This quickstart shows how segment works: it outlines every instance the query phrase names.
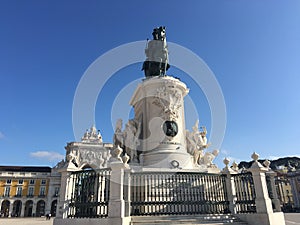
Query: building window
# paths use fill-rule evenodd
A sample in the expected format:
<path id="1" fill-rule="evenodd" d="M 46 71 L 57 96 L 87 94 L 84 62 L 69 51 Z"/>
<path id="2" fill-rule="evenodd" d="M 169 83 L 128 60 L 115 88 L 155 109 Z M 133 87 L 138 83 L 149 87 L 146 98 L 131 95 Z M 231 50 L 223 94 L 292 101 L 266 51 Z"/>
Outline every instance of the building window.
<path id="1" fill-rule="evenodd" d="M 5 187 L 4 197 L 9 197 L 10 195 L 10 187 Z"/>
<path id="2" fill-rule="evenodd" d="M 43 187 L 40 187 L 40 191 L 39 195 L 41 196 L 45 196 L 45 189 L 47 188 Z"/>
<path id="3" fill-rule="evenodd" d="M 35 182 L 34 178 L 33 180 L 32 178 L 29 183 L 31 184 L 29 185 L 33 185 Z"/>
<path id="4" fill-rule="evenodd" d="M 21 197 L 22 195 L 22 187 L 17 187 L 16 197 Z"/>
<path id="5" fill-rule="evenodd" d="M 41 185 L 45 185 L 46 184 L 46 180 L 41 180 Z"/>
<path id="6" fill-rule="evenodd" d="M 59 187 L 55 187 L 54 195 L 56 198 L 59 194 L 59 193 L 60 188 Z"/>
<path id="7" fill-rule="evenodd" d="M 11 184 L 11 179 L 7 179 L 6 182 L 6 184 Z"/>
<path id="8" fill-rule="evenodd" d="M 23 184 L 23 179 L 21 179 L 17 182 L 20 184 Z"/>
<path id="9" fill-rule="evenodd" d="M 29 187 L 28 190 L 28 196 L 33 196 L 34 194 L 34 187 Z"/>

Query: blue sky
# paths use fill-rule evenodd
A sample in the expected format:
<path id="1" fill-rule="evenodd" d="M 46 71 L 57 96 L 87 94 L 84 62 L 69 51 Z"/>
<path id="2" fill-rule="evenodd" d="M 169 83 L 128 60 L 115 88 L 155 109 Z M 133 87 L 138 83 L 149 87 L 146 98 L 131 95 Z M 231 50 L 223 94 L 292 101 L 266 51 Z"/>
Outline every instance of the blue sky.
<path id="1" fill-rule="evenodd" d="M 0 4 L 0 135 L 0 165 L 54 165 L 65 153 L 64 147 L 67 142 L 75 141 L 72 125 L 72 105 L 76 88 L 82 76 L 91 63 L 104 53 L 122 44 L 151 38 L 152 28 L 162 25 L 167 26 L 167 40 L 188 48 L 202 58 L 214 73 L 222 89 L 225 100 L 227 113 L 227 126 L 225 136 L 217 162 L 222 167 L 222 159 L 226 156 L 238 160 L 249 160 L 252 152 L 256 151 L 264 158 L 300 155 L 300 94 L 298 89 L 300 82 L 300 1 L 294 0 L 281 1 L 239 0 L 218 0 L 176 2 L 172 1 L 28 1 L 8 1 L 2 0 Z M 132 81 L 143 77 L 140 64 L 134 64 L 117 72 L 107 83 L 99 96 L 96 107 L 96 125 L 101 131 L 105 142 L 112 142 L 113 125 L 110 120 L 110 112 L 113 100 L 122 88 Z M 190 95 L 196 105 L 200 122 L 210 128 L 211 119 L 209 106 L 203 92 L 180 70 L 172 68 L 169 73 L 181 77 L 191 90 Z"/>

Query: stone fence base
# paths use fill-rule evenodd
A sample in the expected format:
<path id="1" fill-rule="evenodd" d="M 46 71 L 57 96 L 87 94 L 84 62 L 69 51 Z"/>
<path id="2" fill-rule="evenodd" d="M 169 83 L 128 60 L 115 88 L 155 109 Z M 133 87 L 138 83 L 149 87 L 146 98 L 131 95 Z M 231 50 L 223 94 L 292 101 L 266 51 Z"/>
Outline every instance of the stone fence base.
<path id="1" fill-rule="evenodd" d="M 284 215 L 282 212 L 277 212 L 273 213 L 268 213 L 270 214 L 265 213 L 261 213 L 245 214 L 236 214 L 237 217 L 246 222 L 250 225 L 283 225 L 285 224 Z"/>
<path id="2" fill-rule="evenodd" d="M 69 219 L 55 218 L 53 222 L 53 225 L 129 225 L 131 220 L 131 217 L 126 217 L 124 218 L 79 218 Z"/>

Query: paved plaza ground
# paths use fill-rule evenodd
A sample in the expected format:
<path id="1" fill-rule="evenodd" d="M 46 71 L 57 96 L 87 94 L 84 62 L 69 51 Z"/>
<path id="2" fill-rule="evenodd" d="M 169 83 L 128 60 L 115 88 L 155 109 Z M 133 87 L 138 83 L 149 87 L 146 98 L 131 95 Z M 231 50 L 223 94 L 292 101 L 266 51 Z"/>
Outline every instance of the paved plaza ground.
<path id="1" fill-rule="evenodd" d="M 53 218 L 50 220 L 46 220 L 46 219 L 42 217 L 43 218 L 0 218 L 0 225 L 52 225 L 53 223 Z M 300 225 L 300 213 L 287 213 L 289 214 L 285 214 L 286 224 L 287 225 Z"/>
<path id="2" fill-rule="evenodd" d="M 39 217 L 37 218 L 0 218 L 0 225 L 52 225 L 53 223 L 53 218 L 49 219 L 51 220 L 46 220 L 46 218 L 44 217 Z"/>

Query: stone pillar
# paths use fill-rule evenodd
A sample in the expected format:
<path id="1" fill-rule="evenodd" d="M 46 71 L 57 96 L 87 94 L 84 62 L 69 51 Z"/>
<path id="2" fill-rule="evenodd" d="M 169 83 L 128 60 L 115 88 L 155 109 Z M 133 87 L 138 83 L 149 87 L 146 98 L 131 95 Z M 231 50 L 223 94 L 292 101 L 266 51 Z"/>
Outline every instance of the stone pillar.
<path id="1" fill-rule="evenodd" d="M 13 207 L 14 201 L 10 201 L 9 210 L 8 218 L 9 217 L 13 216 L 12 215 Z"/>
<path id="2" fill-rule="evenodd" d="M 112 157 L 110 158 L 109 165 L 111 169 L 110 184 L 110 190 L 108 210 L 108 219 L 110 220 L 111 224 L 128 225 L 130 224 L 130 217 L 126 217 L 125 209 L 124 192 L 124 178 L 125 170 L 129 170 L 129 165 L 127 164 L 129 157 L 125 154 L 122 161 L 122 159 L 120 156 L 122 149 L 118 146 L 112 153 Z"/>
<path id="3" fill-rule="evenodd" d="M 26 201 L 22 201 L 21 213 L 20 217 L 24 217 L 25 213 L 25 211 Z"/>
<path id="4" fill-rule="evenodd" d="M 258 162 L 258 159 L 259 155 L 253 152 L 252 157 L 254 161 L 252 165 L 248 170 L 252 173 L 254 184 L 256 196 L 255 202 L 256 204 L 256 209 L 257 213 L 271 213 L 273 212 L 271 200 L 269 197 L 268 192 L 266 180 L 266 172 L 269 170 L 266 168 Z"/>
<path id="5" fill-rule="evenodd" d="M 256 197 L 255 201 L 256 205 L 256 213 L 252 214 L 248 214 L 243 216 L 240 216 L 242 214 L 238 214 L 239 216 L 247 221 L 249 225 L 285 225 L 284 216 L 282 212 L 273 212 L 271 199 L 269 198 L 266 180 L 266 173 L 268 169 L 258 162 L 259 155 L 257 153 L 253 153 L 252 158 L 254 161 L 250 169 L 248 170 L 252 173 L 254 184 Z"/>
<path id="6" fill-rule="evenodd" d="M 222 174 L 224 174 L 228 177 L 226 177 L 226 182 L 227 192 L 229 204 L 229 209 L 232 214 L 236 214 L 236 207 L 235 203 L 236 199 L 236 191 L 234 181 L 234 177 L 233 179 L 232 174 L 237 174 L 237 172 L 233 170 L 228 166 L 230 161 L 229 159 L 225 158 L 223 161 L 226 166 L 225 167 L 222 171 Z"/>
<path id="7" fill-rule="evenodd" d="M 124 175 L 124 170 L 125 168 L 123 163 L 121 162 L 115 162 L 111 163 L 111 169 L 110 188 L 109 209 L 108 217 L 113 218 L 123 218 L 125 215 L 125 202 L 123 196 Z"/>
<path id="8" fill-rule="evenodd" d="M 67 215 L 69 207 L 69 203 L 71 196 L 73 184 L 73 180 L 71 178 L 71 174 L 73 171 L 77 171 L 79 170 L 72 162 L 68 162 L 66 166 L 58 171 L 61 173 L 61 184 L 60 193 L 57 204 L 56 217 L 57 218 L 67 218 Z"/>
<path id="9" fill-rule="evenodd" d="M 37 204 L 36 200 L 37 199 L 33 200 L 32 209 L 32 217 L 36 217 L 36 210 Z"/>
<path id="10" fill-rule="evenodd" d="M 130 216 L 130 208 L 131 194 L 130 177 L 130 170 L 125 170 L 124 181 L 124 192 L 125 208 L 125 216 Z"/>
<path id="11" fill-rule="evenodd" d="M 269 167 L 271 163 L 269 160 L 265 160 L 263 164 L 268 170 L 269 171 L 265 174 L 270 177 L 270 185 L 272 196 L 269 196 L 271 199 L 274 212 L 281 212 L 281 208 L 279 199 L 278 198 L 275 182 L 275 177 L 276 173 L 269 168 L 271 167 Z"/>
<path id="12" fill-rule="evenodd" d="M 272 203 L 274 206 L 274 211 L 277 212 L 281 212 L 281 208 L 280 201 L 279 201 L 277 192 L 275 182 L 275 177 L 276 173 L 273 171 L 268 171 L 267 173 L 270 177 L 271 186 L 272 190 L 273 198 L 271 199 Z"/>

